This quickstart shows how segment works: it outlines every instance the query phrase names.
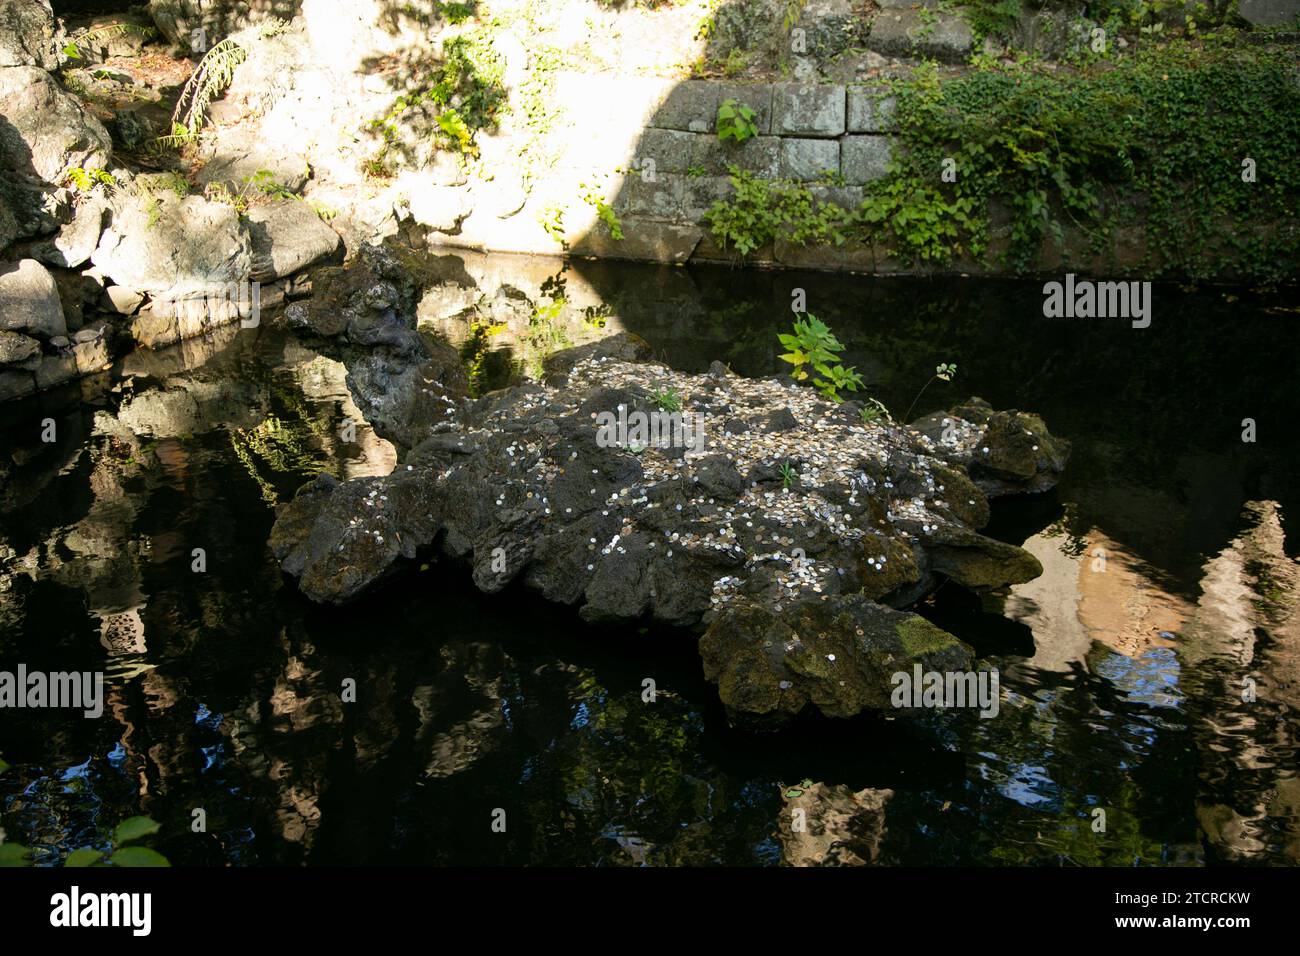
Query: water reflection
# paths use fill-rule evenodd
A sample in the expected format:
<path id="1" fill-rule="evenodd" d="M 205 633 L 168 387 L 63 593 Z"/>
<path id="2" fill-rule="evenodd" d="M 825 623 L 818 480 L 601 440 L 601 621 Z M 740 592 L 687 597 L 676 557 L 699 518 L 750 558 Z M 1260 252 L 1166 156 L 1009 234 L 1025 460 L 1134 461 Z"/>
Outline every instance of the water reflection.
<path id="1" fill-rule="evenodd" d="M 1191 384 L 1160 370 L 1230 346 L 1219 323 L 1190 317 L 1175 342 L 1154 334 L 1140 365 L 1107 330 L 1024 336 L 1018 353 L 968 331 L 962 308 L 1015 327 L 1024 320 L 1017 286 L 853 283 L 840 276 L 828 312 L 889 405 L 907 405 L 915 386 L 905 376 L 940 359 L 959 359 L 967 392 L 1041 411 L 1077 448 L 1066 483 L 1057 492 L 999 511 L 992 531 L 1029 549 L 1044 563 L 1042 578 L 981 600 L 945 587 L 921 608 L 1001 668 L 1005 696 L 996 720 L 955 713 L 906 722 L 879 716 L 838 722 L 810 718 L 777 736 L 751 738 L 728 729 L 687 634 L 655 629 L 596 630 L 522 592 L 486 599 L 469 588 L 466 572 L 429 554 L 365 603 L 338 611 L 308 606 L 264 548 L 275 506 L 311 474 L 380 475 L 394 467 L 395 451 L 359 420 L 340 361 L 269 327 L 132 357 L 116 376 L 82 384 L 74 394 L 5 410 L 0 489 L 0 666 L 106 670 L 109 697 L 102 720 L 7 711 L 0 751 L 13 768 L 0 781 L 2 826 L 49 864 L 74 847 L 102 842 L 121 817 L 147 812 L 164 825 L 159 848 L 178 864 L 358 862 L 626 865 L 754 865 L 1295 863 L 1300 853 L 1295 568 L 1283 531 L 1294 445 L 1230 453 Z M 570 268 L 556 316 L 577 337 L 616 327 L 637 330 L 674 362 L 697 369 L 720 355 L 744 373 L 769 373 L 791 277 L 698 277 L 688 269 Z M 477 288 L 425 302 L 425 323 L 463 332 L 485 319 L 505 325 L 503 375 L 525 374 L 538 316 L 560 287 L 544 265 L 485 259 L 464 269 Z M 1283 389 L 1266 375 L 1221 380 L 1220 402 L 1261 409 Z M 33 423 L 48 414 L 58 421 L 58 441 L 43 444 Z M 1082 381 L 1080 370 L 1106 360 L 1107 386 Z M 852 316 L 872 302 L 889 321 Z M 506 832 L 491 831 L 493 811 L 505 811 Z M 195 809 L 204 810 L 207 832 L 192 832 Z"/>

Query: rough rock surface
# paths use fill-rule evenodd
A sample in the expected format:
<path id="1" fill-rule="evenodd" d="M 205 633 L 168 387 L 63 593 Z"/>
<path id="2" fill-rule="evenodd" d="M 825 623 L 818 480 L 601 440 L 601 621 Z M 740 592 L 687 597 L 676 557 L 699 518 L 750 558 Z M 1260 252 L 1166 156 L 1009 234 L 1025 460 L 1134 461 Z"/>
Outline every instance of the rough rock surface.
<path id="1" fill-rule="evenodd" d="M 0 329 L 46 338 L 65 335 L 67 328 L 56 284 L 48 270 L 35 260 L 26 259 L 16 263 L 0 263 Z"/>
<path id="2" fill-rule="evenodd" d="M 884 789 L 866 789 L 855 792 L 848 785 L 809 781 L 793 788 L 781 787 L 787 810 L 779 815 L 778 839 L 781 845 L 783 862 L 792 866 L 859 866 L 877 863 L 886 830 L 886 808 L 895 791 Z M 803 812 L 805 826 L 794 825 L 796 809 Z"/>
<path id="3" fill-rule="evenodd" d="M 52 71 L 58 64 L 53 15 L 49 0 L 0 0 L 0 67 L 33 66 Z"/>
<path id="4" fill-rule="evenodd" d="M 111 153 L 111 138 L 99 120 L 89 114 L 44 71 L 36 67 L 17 66 L 0 69 L 0 150 L 13 173 L 20 176 L 35 176 L 48 183 L 58 183 L 69 167 L 102 168 L 108 164 Z"/>
<path id="5" fill-rule="evenodd" d="M 1300 15 L 1300 0 L 1241 0 L 1238 10 L 1240 16 L 1253 25 L 1262 27 L 1279 26 L 1295 22 Z"/>
<path id="6" fill-rule="evenodd" d="M 252 247 L 252 278 L 263 283 L 287 276 L 333 255 L 340 247 L 340 237 L 303 201 L 289 200 L 250 208 L 247 218 Z"/>
<path id="7" fill-rule="evenodd" d="M 647 361 L 645 342 L 623 335 L 552 357 L 548 385 L 521 385 L 468 402 L 430 377 L 416 384 L 426 400 L 402 405 L 409 418 L 395 423 L 412 450 L 390 476 L 343 482 L 322 475 L 278 513 L 271 550 L 312 600 L 339 603 L 353 599 L 430 543 L 470 565 L 479 590 L 496 594 L 516 579 L 554 602 L 577 604 L 588 621 L 631 621 L 648 617 L 671 625 L 706 628 L 700 644 L 707 671 L 733 715 L 781 720 L 811 704 L 828 714 L 844 716 L 888 704 L 890 674 L 919 662 L 927 669 L 964 668 L 971 662 L 970 648 L 920 618 L 885 606 L 906 607 L 945 578 L 981 590 L 1034 579 L 1042 568 L 1028 552 L 977 533 L 989 517 L 986 491 L 958 463 L 987 453 L 996 466 L 982 479 L 989 493 L 1051 485 L 1066 454 L 1044 431 L 1037 434 L 1038 450 L 1021 456 L 1014 414 L 970 403 L 980 422 L 959 419 L 938 441 L 896 425 L 863 424 L 852 404 L 836 406 L 785 379 L 741 379 L 717 364 L 705 375 L 683 375 Z M 668 420 L 667 437 L 612 433 L 606 416 L 662 413 L 678 399 L 689 419 Z M 355 371 L 348 381 L 364 411 L 366 392 Z"/>
<path id="8" fill-rule="evenodd" d="M 107 205 L 100 196 L 92 196 L 82 202 L 70 205 L 64 216 L 68 221 L 64 223 L 56 236 L 33 245 L 31 255 L 50 266 L 65 268 L 76 268 L 87 262 L 97 246 L 102 232 Z"/>
<path id="9" fill-rule="evenodd" d="M 208 47 L 229 35 L 252 25 L 275 18 L 289 20 L 298 14 L 302 0 L 201 0 L 149 0 L 148 9 L 159 29 L 168 40 L 186 49 L 194 48 L 195 31 L 202 30 Z"/>
<path id="10" fill-rule="evenodd" d="M 253 265 L 250 238 L 235 208 L 192 195 L 182 199 L 169 191 L 147 194 L 145 189 L 121 190 L 114 198 L 110 222 L 106 227 L 92 256 L 93 264 L 117 284 L 167 300 L 209 295 L 215 287 L 248 279 Z"/>
<path id="11" fill-rule="evenodd" d="M 973 46 L 974 35 L 969 23 L 958 13 L 938 12 L 924 16 L 913 9 L 883 10 L 872 24 L 868 45 L 870 49 L 886 56 L 904 57 L 913 56 L 929 57 L 950 63 L 964 63 Z"/>
<path id="12" fill-rule="evenodd" d="M 35 357 L 39 358 L 41 350 L 39 341 L 26 335 L 12 331 L 0 330 L 0 365 L 24 365 Z"/>

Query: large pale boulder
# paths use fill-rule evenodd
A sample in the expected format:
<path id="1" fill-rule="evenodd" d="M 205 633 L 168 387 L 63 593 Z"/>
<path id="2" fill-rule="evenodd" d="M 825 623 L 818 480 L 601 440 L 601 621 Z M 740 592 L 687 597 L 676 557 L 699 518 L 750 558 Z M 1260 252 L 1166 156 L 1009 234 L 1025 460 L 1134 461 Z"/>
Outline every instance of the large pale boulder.
<path id="1" fill-rule="evenodd" d="M 107 208 L 107 202 L 100 196 L 92 196 L 84 201 L 70 206 L 66 214 L 68 220 L 60 229 L 57 235 L 33 246 L 30 254 L 47 265 L 65 268 L 76 268 L 87 262 L 97 245 L 101 234 Z"/>
<path id="2" fill-rule="evenodd" d="M 428 23 L 437 21 L 437 9 L 441 4 L 428 0 L 417 0 L 401 6 L 386 0 L 302 0 L 301 7 L 310 43 L 317 61 L 326 64 L 336 73 L 362 72 L 379 60 L 412 46 L 429 43 Z"/>
<path id="3" fill-rule="evenodd" d="M 14 66 L 0 69 L 0 166 L 6 174 L 29 178 L 34 176 L 52 185 L 61 181 L 70 167 L 104 168 L 111 158 L 111 137 L 99 120 L 89 114 L 42 69 L 29 66 Z"/>
<path id="4" fill-rule="evenodd" d="M 114 200 L 110 219 L 90 260 L 113 282 L 160 299 L 186 299 L 212 295 L 215 288 L 250 278 L 252 253 L 249 235 L 235 208 L 192 195 L 182 199 L 169 192 L 149 193 L 146 186 L 119 194 Z"/>
<path id="5" fill-rule="evenodd" d="M 252 248 L 252 278 L 261 282 L 267 282 L 290 275 L 335 253 L 340 247 L 340 237 L 305 203 L 295 199 L 252 208 L 247 216 Z"/>
<path id="6" fill-rule="evenodd" d="M 52 11 L 49 0 L 0 0 L 0 67 L 21 66 L 33 66 L 52 71 L 58 66 L 56 36 Z"/>
<path id="7" fill-rule="evenodd" d="M 31 258 L 14 263 L 0 263 L 0 329 L 45 338 L 66 335 L 67 331 L 65 319 L 54 278 L 44 266 Z"/>
<path id="8" fill-rule="evenodd" d="M 453 232 L 471 212 L 473 208 L 468 190 L 464 187 L 434 185 L 418 174 L 406 174 L 398 179 L 398 187 L 415 222 L 441 232 Z"/>

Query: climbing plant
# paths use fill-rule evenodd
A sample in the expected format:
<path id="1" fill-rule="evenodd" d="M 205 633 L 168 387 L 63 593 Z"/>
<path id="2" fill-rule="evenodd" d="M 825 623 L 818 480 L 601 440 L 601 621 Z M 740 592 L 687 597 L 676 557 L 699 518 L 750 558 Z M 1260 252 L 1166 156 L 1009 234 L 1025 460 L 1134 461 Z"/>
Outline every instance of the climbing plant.
<path id="1" fill-rule="evenodd" d="M 1146 235 L 1145 269 L 1150 273 L 1202 279 L 1223 273 L 1224 261 L 1244 279 L 1269 282 L 1293 273 L 1300 256 L 1300 181 L 1291 172 L 1300 166 L 1300 87 L 1287 52 L 1236 44 L 1226 36 L 1153 46 L 1111 63 L 1091 63 L 1070 74 L 1024 67 L 985 69 L 942 81 L 933 66 L 918 68 L 910 78 L 894 83 L 899 146 L 885 176 L 867 185 L 862 205 L 851 210 L 820 201 L 805 185 L 765 180 L 732 168 L 733 195 L 714 204 L 704 218 L 719 245 L 744 255 L 778 237 L 797 243 L 873 242 L 901 259 L 944 264 L 960 257 L 984 258 L 1002 266 L 1024 271 L 1036 266 L 1046 245 L 1066 243 L 1079 252 L 1112 246 L 1120 229 L 1132 227 Z"/>
<path id="2" fill-rule="evenodd" d="M 1284 222 L 1295 215 L 1300 188 L 1290 172 L 1300 160 L 1300 95 L 1287 56 L 1269 51 L 1181 43 L 1157 47 L 1065 80 L 1058 74 L 1031 71 L 977 72 L 941 84 L 934 70 L 923 70 L 900 87 L 897 114 L 902 145 L 887 177 L 871 185 L 861 214 L 869 233 L 882 234 L 894 249 L 918 259 L 943 259 L 986 250 L 994 200 L 1010 210 L 1008 264 L 1023 268 L 1034 264 L 1045 236 L 1060 242 L 1068 225 L 1100 245 L 1129 223 L 1146 226 L 1151 267 L 1192 277 L 1213 273 L 1215 256 L 1228 253 L 1251 278 L 1266 278 L 1296 262 L 1300 233 Z"/>

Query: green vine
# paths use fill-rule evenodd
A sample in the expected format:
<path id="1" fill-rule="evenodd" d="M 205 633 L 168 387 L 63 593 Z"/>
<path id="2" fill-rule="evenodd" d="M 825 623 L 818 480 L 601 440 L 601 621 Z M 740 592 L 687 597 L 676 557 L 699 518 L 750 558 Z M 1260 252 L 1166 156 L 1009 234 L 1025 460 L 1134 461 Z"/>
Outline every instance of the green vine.
<path id="1" fill-rule="evenodd" d="M 1300 257 L 1300 183 L 1291 172 L 1300 166 L 1300 95 L 1293 59 L 1285 50 L 1234 46 L 1231 36 L 1153 46 L 1110 63 L 1094 63 L 1069 74 L 1028 69 L 981 70 L 941 82 L 935 67 L 919 68 L 909 80 L 896 83 L 898 142 L 886 176 L 867 185 L 862 206 L 850 210 L 819 201 L 804 185 L 766 181 L 732 168 L 733 197 L 714 204 L 705 217 L 718 244 L 743 255 L 779 237 L 802 244 L 855 240 L 876 243 L 903 260 L 942 264 L 964 256 L 987 259 L 1020 272 L 1035 268 L 1048 244 L 1082 243 L 1095 252 L 1114 245 L 1119 230 L 1131 227 L 1146 234 L 1145 260 L 1135 265 L 1153 274 L 1199 279 L 1233 273 L 1249 281 L 1275 281 L 1292 274 Z"/>

